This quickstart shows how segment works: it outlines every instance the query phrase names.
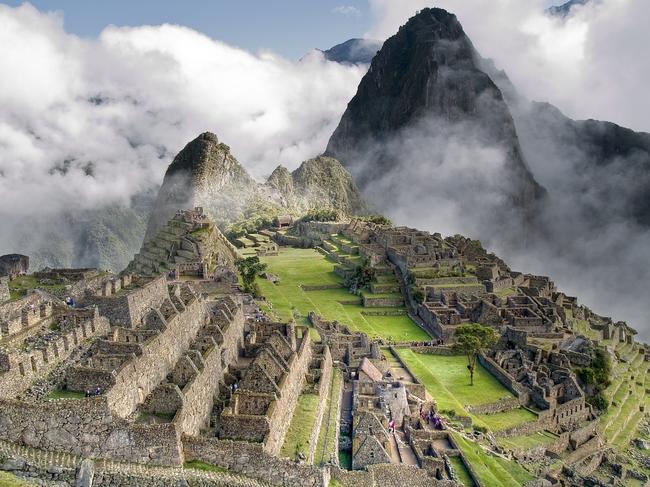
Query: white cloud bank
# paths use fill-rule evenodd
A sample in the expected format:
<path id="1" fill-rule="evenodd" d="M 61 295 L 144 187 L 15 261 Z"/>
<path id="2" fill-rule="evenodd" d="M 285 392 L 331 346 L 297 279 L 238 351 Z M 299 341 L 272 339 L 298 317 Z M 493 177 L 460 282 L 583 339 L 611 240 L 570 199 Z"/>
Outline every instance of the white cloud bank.
<path id="1" fill-rule="evenodd" d="M 324 61 L 321 54 L 314 52 L 295 64 L 268 51 L 253 55 L 184 27 L 168 25 L 129 28 L 107 27 L 96 40 L 84 40 L 65 32 L 61 15 L 40 12 L 28 4 L 15 8 L 0 5 L 0 157 L 1 219 L 127 202 L 130 196 L 159 183 L 172 156 L 200 132 L 211 131 L 231 147 L 240 161 L 257 177 L 267 174 L 279 163 L 292 167 L 322 151 L 363 74 L 363 69 Z"/>
<path id="2" fill-rule="evenodd" d="M 650 44 L 648 37 L 647 20 L 650 16 L 650 3 L 646 0 L 595 0 L 583 7 L 575 7 L 567 21 L 544 14 L 545 0 L 415 0 L 369 0 L 377 22 L 367 37 L 385 39 L 418 10 L 427 7 L 440 7 L 455 13 L 482 56 L 494 59 L 499 68 L 504 69 L 515 85 L 526 96 L 534 100 L 551 102 L 574 119 L 593 118 L 610 121 L 638 130 L 650 132 L 650 99 L 647 95 L 647 81 L 650 77 Z"/>

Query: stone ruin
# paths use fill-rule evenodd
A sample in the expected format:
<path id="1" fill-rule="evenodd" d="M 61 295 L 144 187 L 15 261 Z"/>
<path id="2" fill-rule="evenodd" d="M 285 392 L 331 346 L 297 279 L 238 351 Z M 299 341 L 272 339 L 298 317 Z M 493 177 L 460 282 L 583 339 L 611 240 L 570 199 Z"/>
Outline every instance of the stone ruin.
<path id="1" fill-rule="evenodd" d="M 107 461 L 138 463 L 143 472 L 156 466 L 176 467 L 193 460 L 209 463 L 244 477 L 227 477 L 223 485 L 270 485 L 325 486 L 331 477 L 349 485 L 457 485 L 454 457 L 476 478 L 449 431 L 432 424 L 426 413 L 437 414 L 437 406 L 402 363 L 397 369 L 383 357 L 380 344 L 336 321 L 327 321 L 313 312 L 307 317 L 323 341 L 314 343 L 306 326 L 270 321 L 257 307 L 254 300 L 236 290 L 233 262 L 237 253 L 199 209 L 181 211 L 144 247 L 125 272 L 117 275 L 92 269 L 45 269 L 34 275 L 43 286 L 17 299 L 0 302 L 0 449 L 11 451 L 20 448 L 95 460 L 96 485 L 166 485 L 159 470 L 146 482 L 134 474 L 116 473 Z M 548 430 L 558 436 L 541 455 L 561 455 L 594 463 L 603 445 L 594 414 L 572 369 L 590 365 L 590 339 L 575 333 L 576 320 L 586 321 L 591 332 L 618 343 L 633 343 L 634 331 L 627 324 L 596 315 L 559 291 L 548 277 L 512 272 L 505 263 L 469 239 L 431 234 L 412 229 L 354 221 L 347 223 L 299 223 L 308 236 L 271 234 L 269 238 L 290 238 L 327 248 L 327 232 L 339 232 L 346 237 L 335 241 L 346 254 L 362 256 L 377 272 L 395 274 L 397 283 L 373 283 L 375 293 L 402 293 L 410 312 L 435 337 L 453 342 L 455 328 L 462 323 L 479 322 L 498 329 L 502 341 L 479 360 L 516 397 L 472 409 L 472 413 L 494 413 L 518 407 L 533 407 L 538 419 L 497 433 L 505 437 Z M 318 405 L 304 460 L 298 462 L 279 457 L 302 392 L 324 397 L 341 392 L 330 390 L 335 366 L 343 373 L 351 404 L 336 411 L 337 443 L 351 452 L 352 472 L 340 468 L 335 457 L 328 466 L 315 465 L 320 426 L 333 419 L 323 400 Z M 540 451 L 513 451 L 523 461 L 539 461 Z M 424 302 L 415 302 L 411 293 L 422 289 Z M 354 262 L 338 262 L 343 275 Z M 61 300 L 73 296 L 74 308 Z M 51 400 L 61 394 L 76 398 Z"/>
<path id="2" fill-rule="evenodd" d="M 179 210 L 171 220 L 161 227 L 153 238 L 143 243 L 142 247 L 133 260 L 127 267 L 127 271 L 147 277 L 157 276 L 161 273 L 166 273 L 178 278 L 185 276 L 205 279 L 217 277 L 220 272 L 231 268 L 237 254 L 235 247 L 226 239 L 216 226 L 203 212 L 201 206 L 191 210 Z"/>
<path id="3" fill-rule="evenodd" d="M 0 256 L 0 277 L 8 277 L 11 279 L 21 275 L 27 274 L 29 267 L 29 257 L 21 254 L 9 254 Z"/>

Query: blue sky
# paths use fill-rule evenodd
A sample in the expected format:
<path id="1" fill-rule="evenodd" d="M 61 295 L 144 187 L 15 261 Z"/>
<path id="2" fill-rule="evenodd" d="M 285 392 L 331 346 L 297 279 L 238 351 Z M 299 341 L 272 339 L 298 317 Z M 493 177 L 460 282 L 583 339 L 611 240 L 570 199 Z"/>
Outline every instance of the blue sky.
<path id="1" fill-rule="evenodd" d="M 29 2 L 42 11 L 63 10 L 66 31 L 85 37 L 95 37 L 106 25 L 133 26 L 148 24 L 175 23 L 190 27 L 222 41 L 253 51 L 263 48 L 269 48 L 292 59 L 299 58 L 312 48 L 328 48 L 352 37 L 361 37 L 369 28 L 372 20 L 367 1 L 363 0 L 263 0 L 186 0 L 180 1 L 158 0 L 33 0 Z M 354 7 L 345 13 L 338 13 L 334 10 L 340 6 Z M 24 3 L 19 0 L 11 0 L 2 2 L 14 6 Z"/>
<path id="2" fill-rule="evenodd" d="M 269 48 L 291 59 L 297 59 L 313 48 L 326 49 L 353 37 L 361 37 L 370 30 L 373 19 L 367 0 L 186 0 L 180 1 L 156 0 L 31 0 L 32 4 L 42 11 L 63 11 L 66 31 L 85 37 L 96 37 L 107 25 L 134 26 L 149 24 L 174 23 L 190 27 L 222 41 L 252 51 Z M 22 0 L 9 0 L 2 3 L 14 6 L 22 4 Z M 547 4 L 562 3 L 562 0 L 547 0 Z"/>

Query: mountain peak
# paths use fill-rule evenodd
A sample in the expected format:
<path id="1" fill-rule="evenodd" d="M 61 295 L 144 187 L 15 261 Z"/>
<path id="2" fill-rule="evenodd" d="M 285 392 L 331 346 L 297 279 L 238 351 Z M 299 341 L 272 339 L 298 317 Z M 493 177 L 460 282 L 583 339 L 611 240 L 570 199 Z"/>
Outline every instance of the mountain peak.
<path id="1" fill-rule="evenodd" d="M 499 88 L 481 66 L 482 59 L 455 15 L 438 8 L 425 8 L 409 19 L 396 34 L 386 40 L 373 60 L 328 144 L 325 154 L 337 158 L 353 175 L 358 185 L 370 199 L 381 205 L 379 211 L 389 211 L 394 201 L 403 201 L 405 197 L 404 185 L 395 185 L 394 181 L 412 180 L 432 188 L 441 183 L 439 168 L 443 166 L 458 171 L 463 163 L 444 149 L 445 145 L 459 146 L 471 151 L 472 146 L 493 148 L 501 156 L 500 169 L 504 177 L 496 179 L 490 172 L 491 161 L 480 162 L 485 155 L 478 149 L 469 158 L 472 165 L 461 170 L 473 173 L 472 183 L 484 190 L 489 187 L 495 195 L 494 200 L 503 201 L 506 206 L 526 208 L 545 193 L 530 172 L 522 155 L 512 115 Z M 435 150 L 424 151 L 417 149 L 432 144 Z M 441 186 L 440 192 L 449 189 Z"/>
<path id="2" fill-rule="evenodd" d="M 187 144 L 175 157 L 167 170 L 150 219 L 144 241 L 154 237 L 159 228 L 173 216 L 178 209 L 203 205 L 216 221 L 229 218 L 238 213 L 247 197 L 255 190 L 257 183 L 231 153 L 229 146 L 219 141 L 214 133 L 204 132 Z"/>

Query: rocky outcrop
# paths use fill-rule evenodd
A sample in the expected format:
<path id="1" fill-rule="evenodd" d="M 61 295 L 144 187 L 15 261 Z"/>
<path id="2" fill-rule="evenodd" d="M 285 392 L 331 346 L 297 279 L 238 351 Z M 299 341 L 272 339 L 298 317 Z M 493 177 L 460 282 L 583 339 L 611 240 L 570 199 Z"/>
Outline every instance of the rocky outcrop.
<path id="1" fill-rule="evenodd" d="M 480 67 L 480 57 L 455 16 L 441 9 L 424 9 L 401 27 L 397 34 L 387 40 L 373 61 L 329 142 L 326 154 L 338 158 L 350 171 L 363 191 L 386 174 L 399 178 L 399 174 L 413 162 L 391 146 L 396 139 L 405 138 L 405 131 L 415 127 L 428 136 L 437 134 L 447 139 L 449 127 L 460 127 L 458 131 L 484 145 L 496 147 L 506 155 L 502 177 L 511 183 L 505 188 L 510 204 L 524 207 L 544 195 L 544 191 L 534 179 L 523 158 L 512 117 L 499 88 Z M 434 175 L 437 163 L 432 155 L 429 172 Z M 423 174 L 422 184 L 426 184 L 428 175 Z"/>

